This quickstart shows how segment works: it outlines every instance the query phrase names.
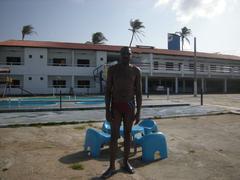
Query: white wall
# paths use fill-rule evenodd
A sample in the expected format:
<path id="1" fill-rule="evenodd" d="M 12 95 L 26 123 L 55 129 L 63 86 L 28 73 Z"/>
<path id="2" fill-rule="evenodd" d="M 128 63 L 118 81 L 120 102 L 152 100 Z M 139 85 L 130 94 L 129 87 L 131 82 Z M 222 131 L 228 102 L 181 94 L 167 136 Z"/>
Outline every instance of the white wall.
<path id="1" fill-rule="evenodd" d="M 101 51 L 96 51 L 96 67 L 101 66 L 99 65 L 103 65 L 107 63 L 107 52 Z"/>
<path id="2" fill-rule="evenodd" d="M 24 76 L 24 86 L 23 88 L 32 92 L 33 93 L 45 93 L 47 88 L 47 75 L 44 73 L 47 65 L 47 57 L 48 59 L 47 49 L 43 48 L 25 48 L 24 51 L 24 55 L 25 63 L 23 68 L 22 69 Z M 28 80 L 31 76 L 32 80 Z M 29 55 L 32 55 L 32 58 L 29 57 Z M 41 81 L 41 76 L 44 79 L 42 80 Z M 43 58 L 40 58 L 40 56 L 43 56 Z"/>
<path id="3" fill-rule="evenodd" d="M 96 63 L 97 67 L 98 67 L 107 63 L 107 52 L 101 51 L 96 51 Z M 93 93 L 100 93 L 100 85 L 99 81 L 94 83 L 96 84 L 96 88 L 92 90 L 95 92 Z"/>

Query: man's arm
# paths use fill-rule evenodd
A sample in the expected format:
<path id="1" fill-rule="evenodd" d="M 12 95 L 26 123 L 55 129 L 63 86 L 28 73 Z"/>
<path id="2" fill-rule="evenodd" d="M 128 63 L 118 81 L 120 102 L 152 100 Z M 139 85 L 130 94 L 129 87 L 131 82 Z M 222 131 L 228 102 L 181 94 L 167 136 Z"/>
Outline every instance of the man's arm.
<path id="1" fill-rule="evenodd" d="M 108 68 L 107 79 L 106 86 L 105 97 L 106 113 L 106 119 L 107 121 L 111 121 L 112 117 L 111 116 L 111 112 L 110 107 L 112 96 L 112 87 L 113 83 L 112 74 L 112 68 L 110 67 Z"/>
<path id="2" fill-rule="evenodd" d="M 138 67 L 137 70 L 137 74 L 135 83 L 136 93 L 136 98 L 137 110 L 135 118 L 136 118 L 135 124 L 138 124 L 139 120 L 140 122 L 140 117 L 142 102 L 142 84 L 141 71 Z"/>

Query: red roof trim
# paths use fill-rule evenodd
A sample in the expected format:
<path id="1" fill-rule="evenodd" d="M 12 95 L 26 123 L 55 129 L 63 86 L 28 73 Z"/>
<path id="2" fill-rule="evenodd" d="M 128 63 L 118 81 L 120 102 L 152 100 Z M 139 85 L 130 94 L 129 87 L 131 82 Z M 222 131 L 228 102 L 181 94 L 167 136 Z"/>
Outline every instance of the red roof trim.
<path id="1" fill-rule="evenodd" d="M 77 43 L 58 42 L 44 41 L 29 41 L 23 40 L 25 41 L 19 40 L 8 40 L 10 41 L 6 41 L 0 42 L 0 46 L 11 46 L 26 47 L 47 48 L 53 48 L 74 49 L 89 50 L 104 51 L 117 52 L 124 46 L 104 45 L 85 44 Z M 132 49 L 134 53 L 149 53 L 165 55 L 181 56 L 185 56 L 192 57 L 194 56 L 193 52 L 189 51 L 179 51 L 163 49 L 157 49 L 141 48 L 133 47 Z M 209 53 L 197 52 L 197 56 L 199 57 L 208 58 L 213 58 L 231 60 L 240 60 L 240 57 L 238 56 Z"/>

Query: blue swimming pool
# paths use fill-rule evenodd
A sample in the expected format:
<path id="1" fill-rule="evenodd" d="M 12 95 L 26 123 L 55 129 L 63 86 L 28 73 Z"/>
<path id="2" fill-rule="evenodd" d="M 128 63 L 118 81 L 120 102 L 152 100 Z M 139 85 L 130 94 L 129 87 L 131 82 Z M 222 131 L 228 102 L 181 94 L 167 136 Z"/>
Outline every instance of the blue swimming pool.
<path id="1" fill-rule="evenodd" d="M 11 108 L 23 106 L 41 106 L 56 105 L 57 103 L 58 102 L 48 101 L 29 101 L 13 100 L 2 100 L 4 101 L 0 101 L 0 108 Z"/>
<path id="2" fill-rule="evenodd" d="M 28 97 L 10 98 L 6 98 L 2 100 L 0 100 L 0 109 L 5 109 L 24 108 L 42 108 L 40 107 L 46 108 L 46 106 L 57 107 L 59 107 L 60 103 L 60 97 L 54 96 L 48 97 L 50 96 L 46 97 Z M 61 101 L 62 99 L 62 107 L 74 107 L 92 105 L 99 105 L 104 104 L 104 97 L 102 96 L 91 97 L 71 96 L 62 96 Z"/>
<path id="3" fill-rule="evenodd" d="M 104 100 L 92 100 L 90 101 L 84 101 L 76 102 L 75 104 L 89 105 L 99 104 L 103 104 L 104 102 Z"/>
<path id="4" fill-rule="evenodd" d="M 80 102 L 91 101 L 104 101 L 104 97 L 98 96 L 100 97 L 87 97 L 71 96 L 62 96 L 62 101 L 76 101 Z M 51 97 L 29 97 L 17 98 L 17 100 L 26 101 L 59 101 L 60 99 L 60 97 L 58 96 L 53 96 Z"/>

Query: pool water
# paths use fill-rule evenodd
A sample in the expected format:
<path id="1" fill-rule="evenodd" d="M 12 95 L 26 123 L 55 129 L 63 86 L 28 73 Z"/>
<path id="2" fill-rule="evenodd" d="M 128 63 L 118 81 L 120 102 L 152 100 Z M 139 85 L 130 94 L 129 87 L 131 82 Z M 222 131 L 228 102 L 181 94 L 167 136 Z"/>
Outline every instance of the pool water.
<path id="1" fill-rule="evenodd" d="M 57 104 L 57 102 L 49 101 L 13 101 L 15 100 L 11 101 L 13 100 L 9 101 L 7 101 L 3 100 L 5 101 L 0 101 L 0 106 L 1 108 L 8 107 L 12 107 L 27 106 L 40 106 L 55 105 Z"/>
<path id="2" fill-rule="evenodd" d="M 12 108 L 27 107 L 31 108 L 38 107 L 55 106 L 60 104 L 60 97 L 53 96 L 55 97 L 26 97 L 16 98 L 12 98 L 1 100 L 0 101 L 0 108 L 5 109 L 5 108 L 9 108 L 14 109 Z M 103 104 L 104 102 L 104 97 L 78 97 L 62 96 L 62 105 L 66 105 L 66 103 L 68 107 L 75 107 L 81 105 L 96 105 Z"/>
<path id="3" fill-rule="evenodd" d="M 98 101 L 96 100 L 93 101 L 87 101 L 77 102 L 74 104 L 84 104 L 88 105 L 97 104 L 101 104 L 105 102 L 101 100 Z"/>
<path id="4" fill-rule="evenodd" d="M 83 102 L 88 101 L 104 101 L 104 97 L 80 97 L 66 96 L 62 96 L 62 101 L 81 101 L 79 102 L 85 101 Z M 54 97 L 29 97 L 19 98 L 15 98 L 13 99 L 24 101 L 60 101 L 60 97 L 56 96 L 52 96 Z"/>

